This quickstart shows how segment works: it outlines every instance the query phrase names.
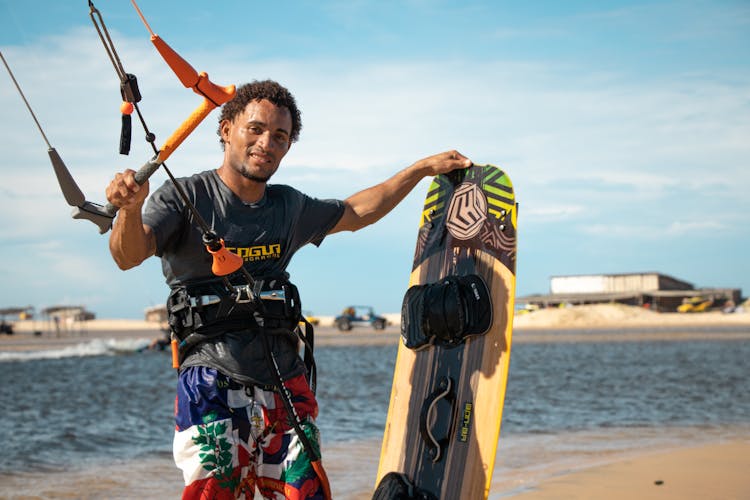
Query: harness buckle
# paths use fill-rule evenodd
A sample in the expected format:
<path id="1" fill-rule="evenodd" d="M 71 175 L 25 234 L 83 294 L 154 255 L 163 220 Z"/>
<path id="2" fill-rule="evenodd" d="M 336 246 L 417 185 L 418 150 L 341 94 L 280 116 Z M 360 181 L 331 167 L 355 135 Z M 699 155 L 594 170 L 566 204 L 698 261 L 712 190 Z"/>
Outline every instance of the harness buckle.
<path id="1" fill-rule="evenodd" d="M 254 301 L 255 295 L 248 284 L 243 286 L 235 286 L 234 288 L 236 293 L 235 300 L 236 303 L 241 304 L 250 303 Z"/>
<path id="2" fill-rule="evenodd" d="M 221 297 L 217 295 L 203 295 L 199 296 L 189 296 L 189 306 L 192 308 L 211 305 L 219 303 L 221 301 Z"/>
<path id="3" fill-rule="evenodd" d="M 256 295 L 259 295 L 260 299 L 265 300 L 286 301 L 286 295 L 284 289 L 276 290 L 263 291 L 258 294 L 251 289 L 249 285 L 234 286 L 236 294 L 235 299 L 235 303 L 242 304 L 253 302 Z"/>

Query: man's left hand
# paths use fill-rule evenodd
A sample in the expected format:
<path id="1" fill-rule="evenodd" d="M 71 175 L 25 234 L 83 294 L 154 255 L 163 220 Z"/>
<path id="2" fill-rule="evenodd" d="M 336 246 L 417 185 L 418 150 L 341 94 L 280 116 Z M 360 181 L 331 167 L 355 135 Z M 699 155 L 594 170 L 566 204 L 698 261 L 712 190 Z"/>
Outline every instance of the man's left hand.
<path id="1" fill-rule="evenodd" d="M 468 158 L 455 150 L 452 150 L 430 156 L 417 161 L 414 166 L 423 171 L 426 177 L 433 176 L 446 173 L 454 170 L 467 168 L 472 165 L 472 161 Z"/>

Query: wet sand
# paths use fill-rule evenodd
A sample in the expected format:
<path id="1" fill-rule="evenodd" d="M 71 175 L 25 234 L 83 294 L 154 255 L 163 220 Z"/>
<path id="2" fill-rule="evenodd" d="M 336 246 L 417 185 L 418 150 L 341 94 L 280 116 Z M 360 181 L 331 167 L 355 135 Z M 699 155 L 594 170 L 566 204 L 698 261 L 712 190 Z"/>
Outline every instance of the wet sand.
<path id="1" fill-rule="evenodd" d="M 636 498 L 640 500 L 658 499 L 673 500 L 740 499 L 750 498 L 750 436 L 746 439 L 665 450 L 645 449 L 637 455 L 607 457 L 604 464 L 593 465 L 588 461 L 571 464 L 560 470 L 534 470 L 514 471 L 503 465 L 502 446 L 493 476 L 489 499 L 514 498 L 530 500 L 592 499 L 629 500 Z M 21 472 L 0 477 L 0 498 L 15 499 L 99 499 L 122 498 L 155 499 L 179 498 L 182 490 L 180 473 L 166 454 L 163 458 L 101 466 L 93 466 L 76 471 L 33 473 Z M 379 453 L 379 440 L 324 447 L 324 463 L 331 482 L 334 499 L 367 500 L 371 498 Z M 539 450 L 529 453 L 540 455 Z"/>
<path id="2" fill-rule="evenodd" d="M 674 500 L 695 499 L 750 499 L 750 439 L 727 443 L 711 444 L 693 448 L 686 448 L 644 455 L 610 464 L 564 474 L 544 481 L 530 490 L 513 496 L 521 500 L 600 499 L 617 500 L 639 500 L 662 499 Z"/>

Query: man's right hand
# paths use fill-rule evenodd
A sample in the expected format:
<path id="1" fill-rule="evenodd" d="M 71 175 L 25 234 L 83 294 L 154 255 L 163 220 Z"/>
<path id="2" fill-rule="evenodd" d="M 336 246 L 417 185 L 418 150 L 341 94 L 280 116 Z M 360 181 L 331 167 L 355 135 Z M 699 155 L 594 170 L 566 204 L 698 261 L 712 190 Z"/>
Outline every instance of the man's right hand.
<path id="1" fill-rule="evenodd" d="M 140 186 L 135 179 L 135 170 L 129 169 L 121 173 L 117 173 L 114 178 L 107 187 L 105 192 L 108 202 L 117 207 L 125 210 L 137 208 L 140 209 L 149 193 L 149 184 L 147 180 Z"/>

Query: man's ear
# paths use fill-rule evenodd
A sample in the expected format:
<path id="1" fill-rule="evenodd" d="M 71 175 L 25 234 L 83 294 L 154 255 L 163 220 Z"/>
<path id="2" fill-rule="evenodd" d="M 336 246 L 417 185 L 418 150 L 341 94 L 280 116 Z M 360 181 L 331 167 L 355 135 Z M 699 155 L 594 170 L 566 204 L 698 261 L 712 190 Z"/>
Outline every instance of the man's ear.
<path id="1" fill-rule="evenodd" d="M 231 125 L 231 121 L 227 119 L 223 119 L 220 123 L 219 129 L 221 133 L 221 137 L 224 142 L 227 143 L 228 141 Z"/>

